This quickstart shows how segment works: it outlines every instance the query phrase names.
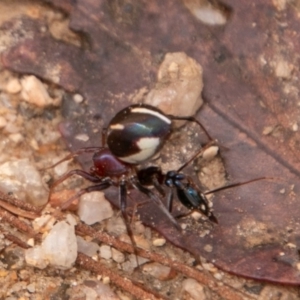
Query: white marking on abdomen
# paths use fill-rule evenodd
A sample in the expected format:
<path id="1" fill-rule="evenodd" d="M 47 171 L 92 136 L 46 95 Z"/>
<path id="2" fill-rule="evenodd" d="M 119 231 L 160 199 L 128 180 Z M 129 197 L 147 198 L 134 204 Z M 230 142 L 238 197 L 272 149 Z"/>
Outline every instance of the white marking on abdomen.
<path id="1" fill-rule="evenodd" d="M 110 129 L 115 130 L 122 130 L 126 127 L 124 125 L 120 124 L 116 123 L 118 124 L 113 124 L 109 126 Z"/>
<path id="2" fill-rule="evenodd" d="M 171 120 L 164 115 L 156 111 L 146 108 L 141 107 L 137 107 L 135 108 L 134 108 L 130 111 L 137 113 L 144 113 L 149 114 L 155 116 L 159 118 L 168 124 L 171 124 Z"/>
<path id="3" fill-rule="evenodd" d="M 158 138 L 153 138 L 155 137 L 149 138 L 150 137 L 146 138 L 141 138 L 137 143 L 137 144 L 140 149 L 141 150 L 137 153 L 126 157 L 119 157 L 117 158 L 125 162 L 133 164 L 138 164 L 152 157 L 155 153 L 160 143 L 160 139 Z"/>

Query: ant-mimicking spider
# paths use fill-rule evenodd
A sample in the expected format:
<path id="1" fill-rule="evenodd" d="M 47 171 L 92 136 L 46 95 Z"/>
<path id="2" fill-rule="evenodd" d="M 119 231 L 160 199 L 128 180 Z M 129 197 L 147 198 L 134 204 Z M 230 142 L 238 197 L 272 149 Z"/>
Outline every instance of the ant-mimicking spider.
<path id="1" fill-rule="evenodd" d="M 125 222 L 126 228 L 133 244 L 134 244 L 133 238 L 126 211 L 127 201 L 127 192 L 129 188 L 134 188 L 146 195 L 148 198 L 155 202 L 179 231 L 180 227 L 178 223 L 164 204 L 159 196 L 142 183 L 142 173 L 145 181 L 146 175 L 149 181 L 153 174 L 147 168 L 142 171 L 137 169 L 137 166 L 153 157 L 162 147 L 172 131 L 172 120 L 184 120 L 197 123 L 211 141 L 212 140 L 209 134 L 199 121 L 192 117 L 179 117 L 165 114 L 158 109 L 149 105 L 141 104 L 129 106 L 123 109 L 114 116 L 110 122 L 107 130 L 103 130 L 102 135 L 102 147 L 92 147 L 82 148 L 70 154 L 52 166 L 53 167 L 65 161 L 85 153 L 93 153 L 93 165 L 89 172 L 79 169 L 71 170 L 52 184 L 49 197 L 54 188 L 73 175 L 80 176 L 94 184 L 80 191 L 60 206 L 62 209 L 66 209 L 73 201 L 82 195 L 94 191 L 101 191 L 106 189 L 111 186 L 115 186 L 119 187 L 119 203 L 122 216 Z M 202 212 L 212 220 L 212 213 L 207 202 L 198 197 L 198 191 L 189 183 L 183 183 L 180 188 L 176 183 L 175 187 L 178 191 L 179 200 L 188 207 L 187 201 L 191 199 L 190 195 L 192 190 L 202 207 Z M 178 174 L 176 181 L 182 181 L 185 177 L 180 179 Z M 185 191 L 181 197 L 180 194 L 183 186 Z"/>

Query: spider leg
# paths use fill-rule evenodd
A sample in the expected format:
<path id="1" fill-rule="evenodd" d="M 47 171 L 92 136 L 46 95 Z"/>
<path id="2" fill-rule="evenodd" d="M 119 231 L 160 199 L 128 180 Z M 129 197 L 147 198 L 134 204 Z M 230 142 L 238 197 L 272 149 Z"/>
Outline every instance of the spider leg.
<path id="1" fill-rule="evenodd" d="M 126 211 L 127 203 L 127 182 L 124 180 L 123 179 L 120 183 L 119 188 L 119 203 L 122 216 L 126 227 L 127 233 L 130 239 L 132 245 L 134 249 L 134 253 L 136 258 L 137 267 L 139 267 L 138 256 L 137 246 L 135 241 L 134 239 L 134 235 L 132 229 L 130 225 L 129 219 Z"/>
<path id="2" fill-rule="evenodd" d="M 94 191 L 100 191 L 106 189 L 112 185 L 113 184 L 109 181 L 104 181 L 99 184 L 87 187 L 87 188 L 82 189 L 73 196 L 67 200 L 67 201 L 60 205 L 60 208 L 63 210 L 67 208 L 72 202 L 79 198 L 83 195 Z"/>
<path id="3" fill-rule="evenodd" d="M 138 190 L 146 195 L 158 205 L 158 206 L 165 214 L 173 224 L 178 230 L 181 230 L 181 228 L 177 221 L 176 220 L 165 206 L 161 199 L 154 194 L 151 190 L 141 185 L 136 177 L 131 178 L 131 182 L 134 187 L 134 188 Z"/>
<path id="4" fill-rule="evenodd" d="M 214 140 L 213 139 L 209 134 L 205 127 L 194 117 L 190 116 L 188 116 L 178 117 L 180 116 L 166 115 L 170 118 L 174 120 L 184 120 L 197 123 L 210 141 Z"/>
<path id="5" fill-rule="evenodd" d="M 78 169 L 74 169 L 76 170 L 72 170 L 66 173 L 52 184 L 50 189 L 51 191 L 57 186 L 70 177 L 74 175 L 78 175 L 78 176 L 82 177 L 87 180 L 94 183 L 98 183 L 104 180 L 91 174 L 85 171 Z"/>
<path id="6" fill-rule="evenodd" d="M 102 146 L 105 147 L 106 146 L 107 134 L 107 129 L 105 126 L 102 130 L 101 138 L 102 142 Z"/>
<path id="7" fill-rule="evenodd" d="M 167 207 L 169 212 L 172 212 L 173 204 L 173 197 L 174 193 L 173 192 L 173 188 L 170 188 L 168 193 L 167 196 Z"/>
<path id="8" fill-rule="evenodd" d="M 161 196 L 165 197 L 165 192 L 161 186 L 161 185 L 158 180 L 157 176 L 153 175 L 152 178 L 152 183 L 153 185 L 156 189 L 161 195 Z"/>
<path id="9" fill-rule="evenodd" d="M 48 169 L 53 168 L 58 165 L 65 161 L 69 160 L 82 154 L 87 153 L 95 153 L 104 148 L 102 147 L 84 147 L 86 148 L 81 148 L 74 152 L 69 154 L 65 157 L 54 164 L 48 167 L 44 168 L 44 170 Z"/>

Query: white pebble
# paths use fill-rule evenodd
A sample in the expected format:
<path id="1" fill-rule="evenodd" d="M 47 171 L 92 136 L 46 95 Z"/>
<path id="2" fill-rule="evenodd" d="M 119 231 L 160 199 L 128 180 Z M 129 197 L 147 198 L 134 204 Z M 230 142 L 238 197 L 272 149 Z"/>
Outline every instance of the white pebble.
<path id="1" fill-rule="evenodd" d="M 213 246 L 210 244 L 206 244 L 204 247 L 204 249 L 205 251 L 210 253 L 211 252 L 213 251 Z"/>
<path id="2" fill-rule="evenodd" d="M 285 79 L 290 77 L 293 69 L 292 64 L 291 66 L 288 62 L 281 59 L 279 59 L 275 64 L 275 73 L 277 77 Z"/>
<path id="3" fill-rule="evenodd" d="M 27 285 L 27 288 L 28 292 L 33 293 L 35 292 L 36 288 L 36 287 L 35 283 L 30 283 L 32 284 Z"/>
<path id="4" fill-rule="evenodd" d="M 112 253 L 112 258 L 115 262 L 119 263 L 123 263 L 125 261 L 125 257 L 123 253 L 114 248 L 111 249 Z"/>
<path id="5" fill-rule="evenodd" d="M 111 247 L 107 245 L 101 245 L 99 249 L 100 251 L 99 256 L 100 254 L 100 257 L 105 259 L 107 260 L 111 258 L 112 256 L 112 254 Z"/>
<path id="6" fill-rule="evenodd" d="M 113 215 L 113 211 L 109 202 L 105 199 L 104 194 L 103 192 L 99 192 L 95 191 L 97 192 L 92 192 L 84 195 L 80 197 L 80 199 L 78 211 L 78 215 L 80 219 L 84 222 L 89 225 L 91 225 L 95 223 L 100 222 L 105 219 L 109 218 Z"/>
<path id="7" fill-rule="evenodd" d="M 75 136 L 75 140 L 76 138 L 77 140 L 87 142 L 89 140 L 89 136 L 86 134 L 78 134 Z"/>
<path id="8" fill-rule="evenodd" d="M 105 276 L 105 278 L 104 276 L 102 280 L 103 284 L 108 285 L 110 282 L 110 278 L 107 276 Z"/>
<path id="9" fill-rule="evenodd" d="M 197 19 L 205 24 L 210 25 L 224 25 L 227 21 L 225 14 L 220 10 L 210 5 L 206 5 L 208 6 L 200 6 L 196 8 L 196 7 L 191 11 L 193 14 Z"/>
<path id="10" fill-rule="evenodd" d="M 40 246 L 38 246 L 25 250 L 25 259 L 27 263 L 38 268 L 42 269 L 49 265 L 62 269 L 66 269 L 71 268 L 76 259 L 77 255 L 77 242 L 74 227 L 63 221 L 56 223 Z"/>
<path id="11" fill-rule="evenodd" d="M 77 237 L 77 241 L 78 251 L 83 253 L 88 256 L 92 257 L 96 255 L 99 249 L 99 247 L 97 243 L 85 241 L 82 237 L 78 236 Z"/>
<path id="12" fill-rule="evenodd" d="M 154 88 L 149 93 L 146 98 L 145 103 L 156 106 L 166 113 L 178 116 L 189 116 L 194 115 L 197 110 L 199 109 L 203 102 L 201 95 L 203 84 L 202 75 L 203 71 L 201 66 L 192 58 L 181 52 L 175 53 L 167 53 L 159 69 L 157 77 L 157 82 Z"/>
<path id="13" fill-rule="evenodd" d="M 119 236 L 122 234 L 126 233 L 126 227 L 124 222 L 122 218 L 118 217 L 113 217 L 115 218 L 111 218 L 107 221 L 106 230 L 111 234 L 115 234 L 113 235 Z"/>
<path id="14" fill-rule="evenodd" d="M 36 241 L 32 238 L 31 238 L 27 240 L 27 245 L 31 246 L 32 248 L 34 246 L 35 242 Z"/>
<path id="15" fill-rule="evenodd" d="M 165 280 L 169 277 L 171 270 L 171 268 L 160 264 L 156 262 L 151 262 L 153 263 L 149 263 L 143 266 L 143 273 L 150 275 L 160 280 Z"/>
<path id="16" fill-rule="evenodd" d="M 41 269 L 43 269 L 47 267 L 48 263 L 48 261 L 44 259 L 44 254 L 43 250 L 41 246 L 35 246 L 35 247 L 25 250 L 25 260 L 28 265 Z"/>
<path id="17" fill-rule="evenodd" d="M 91 284 L 91 282 L 85 284 L 89 284 L 90 286 L 89 288 L 97 292 L 95 300 L 97 299 L 110 300 L 120 300 L 120 299 L 113 291 L 109 285 L 110 281 L 110 278 L 108 277 L 104 277 L 102 282 L 99 281 L 94 284 Z M 86 295 L 86 299 L 93 300 L 95 298 L 88 297 L 91 295 Z"/>
<path id="18" fill-rule="evenodd" d="M 22 200 L 27 201 L 38 206 L 46 203 L 48 199 L 48 195 L 46 191 L 40 174 L 34 165 L 27 159 L 13 159 L 0 165 L 0 188 L 3 192 L 7 193 L 11 192 L 18 198 Z"/>
<path id="19" fill-rule="evenodd" d="M 212 159 L 218 154 L 219 148 L 218 146 L 212 146 L 210 147 L 204 151 L 202 157 L 206 160 L 210 160 Z"/>
<path id="20" fill-rule="evenodd" d="M 32 223 L 33 229 L 37 232 L 43 233 L 49 231 L 53 226 L 56 221 L 56 220 L 53 216 L 46 214 L 40 217 L 36 218 Z"/>
<path id="21" fill-rule="evenodd" d="M 219 272 L 216 273 L 212 275 L 218 280 L 222 280 L 223 278 L 223 274 Z"/>
<path id="22" fill-rule="evenodd" d="M 73 100 L 77 103 L 81 103 L 83 100 L 84 99 L 82 95 L 78 94 L 76 94 L 73 96 Z"/>
<path id="23" fill-rule="evenodd" d="M 29 141 L 29 145 L 36 151 L 40 150 L 39 149 L 39 146 L 37 140 L 36 139 L 32 139 Z"/>
<path id="24" fill-rule="evenodd" d="M 22 87 L 21 86 L 20 82 L 17 78 L 14 78 L 10 79 L 7 83 L 6 88 L 6 92 L 10 94 L 16 94 L 20 92 Z"/>
<path id="25" fill-rule="evenodd" d="M 294 132 L 298 131 L 298 127 L 299 128 L 297 123 L 295 123 L 292 125 L 292 129 Z"/>
<path id="26" fill-rule="evenodd" d="M 5 127 L 7 125 L 7 121 L 6 118 L 5 118 L 2 116 L 0 116 L 0 129 Z"/>
<path id="27" fill-rule="evenodd" d="M 194 220 L 198 221 L 203 218 L 203 214 L 197 211 L 193 211 L 191 214 L 191 216 Z"/>
<path id="28" fill-rule="evenodd" d="M 164 238 L 160 238 L 153 240 L 152 244 L 155 246 L 159 247 L 165 245 L 166 241 Z"/>
<path id="29" fill-rule="evenodd" d="M 78 224 L 78 220 L 76 219 L 74 215 L 70 214 L 67 214 L 66 219 L 66 220 L 68 223 L 69 224 L 73 226 L 76 226 Z"/>
<path id="30" fill-rule="evenodd" d="M 8 136 L 10 140 L 14 142 L 15 143 L 21 143 L 19 142 L 23 141 L 24 138 L 22 134 L 18 133 L 13 133 Z"/>
<path id="31" fill-rule="evenodd" d="M 124 272 L 128 273 L 132 273 L 134 269 L 138 266 L 137 264 L 137 260 L 140 267 L 142 265 L 146 262 L 149 261 L 148 259 L 138 256 L 137 257 L 133 254 L 132 254 L 128 256 L 128 260 L 127 260 L 122 264 L 122 268 Z"/>
<path id="32" fill-rule="evenodd" d="M 204 291 L 204 287 L 194 279 L 188 278 L 182 282 L 182 292 L 186 292 L 187 293 L 195 300 L 206 299 L 206 296 Z"/>
<path id="33" fill-rule="evenodd" d="M 61 163 L 60 162 L 57 166 L 56 165 L 53 169 L 55 173 L 56 176 L 59 177 L 63 175 L 63 174 L 67 172 L 69 163 L 69 161 L 65 161 Z"/>
<path id="34" fill-rule="evenodd" d="M 44 107 L 49 105 L 53 103 L 54 100 L 50 97 L 45 87 L 41 81 L 39 79 L 32 75 L 28 76 L 25 76 L 25 77 L 21 79 L 21 83 L 22 87 L 21 95 L 24 100 L 29 103 L 35 105 L 39 107 Z"/>

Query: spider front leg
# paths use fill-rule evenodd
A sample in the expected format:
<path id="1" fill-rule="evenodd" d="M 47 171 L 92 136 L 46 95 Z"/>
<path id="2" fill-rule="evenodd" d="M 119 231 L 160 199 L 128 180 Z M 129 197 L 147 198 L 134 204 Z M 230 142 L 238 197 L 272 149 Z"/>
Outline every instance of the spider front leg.
<path id="1" fill-rule="evenodd" d="M 99 186 L 103 186 L 105 187 L 101 189 L 104 189 L 111 185 L 106 186 L 105 182 L 102 181 L 104 180 L 92 174 L 85 171 L 78 169 L 77 169 L 69 171 L 51 185 L 48 198 L 51 199 L 51 196 L 54 189 L 56 187 L 63 182 L 73 175 L 77 175 L 91 182 L 96 183 L 100 183 Z M 90 190 L 88 190 L 88 188 L 81 190 L 65 202 L 59 206 L 63 209 L 66 209 L 71 203 L 77 199 L 82 195 L 85 193 L 90 192 Z M 91 188 L 94 186 L 90 187 Z"/>
<path id="2" fill-rule="evenodd" d="M 210 135 L 206 129 L 195 117 L 191 116 L 187 116 L 179 117 L 181 116 L 166 115 L 173 120 L 181 120 L 186 121 L 193 122 L 199 125 L 202 130 L 210 141 L 213 141 L 213 139 Z"/>
<path id="3" fill-rule="evenodd" d="M 131 182 L 135 189 L 136 189 L 143 193 L 148 197 L 155 202 L 158 206 L 165 214 L 168 218 L 178 230 L 181 230 L 181 228 L 177 221 L 176 220 L 165 206 L 161 199 L 154 193 L 149 189 L 143 186 L 139 181 L 137 177 L 133 177 L 132 179 L 131 177 Z"/>
<path id="4" fill-rule="evenodd" d="M 128 216 L 126 211 L 127 205 L 127 186 L 128 184 L 126 180 L 121 180 L 119 186 L 119 204 L 122 216 L 126 227 L 127 233 L 129 237 L 134 250 L 134 252 L 136 259 L 137 267 L 139 267 L 138 256 L 137 246 L 135 241 L 133 232 L 129 222 Z"/>
<path id="5" fill-rule="evenodd" d="M 166 195 L 165 191 L 162 187 L 162 185 L 166 185 L 165 182 L 165 174 L 163 174 L 161 169 L 155 166 L 151 166 L 144 169 L 139 170 L 137 174 L 139 181 L 142 185 L 150 186 L 154 186 L 155 188 L 162 197 L 165 197 Z M 166 186 L 168 187 L 167 200 L 167 207 L 169 212 L 171 213 L 172 209 L 173 195 L 173 187 L 174 187 L 170 181 L 170 185 Z"/>
<path id="6" fill-rule="evenodd" d="M 74 152 L 69 154 L 62 159 L 57 162 L 54 164 L 44 169 L 48 169 L 53 168 L 65 161 L 72 159 L 82 154 L 89 153 L 94 153 L 98 152 L 104 148 L 102 147 L 84 147 L 86 148 L 81 148 Z"/>
<path id="7" fill-rule="evenodd" d="M 66 180 L 70 177 L 74 175 L 77 175 L 91 182 L 96 183 L 101 182 L 102 179 L 90 173 L 79 169 L 75 169 L 68 172 L 63 175 L 51 185 L 50 190 L 50 192 L 57 186 Z"/>
<path id="8" fill-rule="evenodd" d="M 87 187 L 87 188 L 82 189 L 73 196 L 67 200 L 67 201 L 60 205 L 60 208 L 63 210 L 68 208 L 71 203 L 77 199 L 78 199 L 84 194 L 96 191 L 101 191 L 106 189 L 112 185 L 110 181 L 104 181 L 99 184 Z"/>

